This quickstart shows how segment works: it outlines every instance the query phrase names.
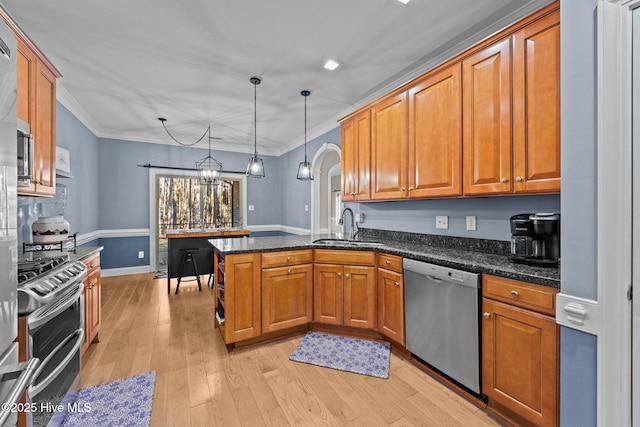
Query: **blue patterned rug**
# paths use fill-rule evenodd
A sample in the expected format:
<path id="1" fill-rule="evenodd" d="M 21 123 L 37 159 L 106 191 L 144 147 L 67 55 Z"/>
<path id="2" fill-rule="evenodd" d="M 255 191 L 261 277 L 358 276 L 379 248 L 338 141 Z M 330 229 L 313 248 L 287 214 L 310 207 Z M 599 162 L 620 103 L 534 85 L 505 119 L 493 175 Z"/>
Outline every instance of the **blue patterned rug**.
<path id="1" fill-rule="evenodd" d="M 390 343 L 365 340 L 312 332 L 308 332 L 290 357 L 291 360 L 351 372 L 381 378 L 388 378 L 390 359 Z"/>
<path id="2" fill-rule="evenodd" d="M 137 375 L 121 380 L 114 381 L 79 390 L 76 397 L 74 411 L 67 413 L 62 426 L 66 427 L 77 426 L 83 426 L 136 427 L 149 426 L 156 378 L 156 372 L 149 372 Z"/>

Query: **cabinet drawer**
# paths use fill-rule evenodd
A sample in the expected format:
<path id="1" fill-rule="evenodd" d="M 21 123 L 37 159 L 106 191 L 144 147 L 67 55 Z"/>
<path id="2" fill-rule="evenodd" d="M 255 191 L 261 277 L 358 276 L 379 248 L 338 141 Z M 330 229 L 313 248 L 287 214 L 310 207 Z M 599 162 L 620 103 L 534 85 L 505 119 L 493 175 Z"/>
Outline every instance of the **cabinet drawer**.
<path id="1" fill-rule="evenodd" d="M 315 249 L 314 262 L 319 263 L 323 263 L 343 265 L 354 265 L 375 266 L 375 252 L 371 251 L 343 250 L 323 249 Z"/>
<path id="2" fill-rule="evenodd" d="M 555 296 L 560 290 L 547 287 L 494 276 L 483 275 L 483 295 L 484 297 L 509 303 L 509 304 L 533 310 L 542 313 L 554 316 L 556 311 Z"/>
<path id="3" fill-rule="evenodd" d="M 310 263 L 312 262 L 312 252 L 311 248 L 306 250 L 274 252 L 262 253 L 262 268 L 266 268 L 291 265 Z"/>
<path id="4" fill-rule="evenodd" d="M 100 268 L 100 255 L 101 254 L 97 253 L 87 258 L 82 261 L 85 265 L 87 268 L 87 275 L 91 275 L 93 271 L 97 268 Z"/>
<path id="5" fill-rule="evenodd" d="M 401 273 L 403 272 L 403 266 L 402 257 L 382 253 L 378 253 L 378 267 L 382 268 L 396 272 Z"/>

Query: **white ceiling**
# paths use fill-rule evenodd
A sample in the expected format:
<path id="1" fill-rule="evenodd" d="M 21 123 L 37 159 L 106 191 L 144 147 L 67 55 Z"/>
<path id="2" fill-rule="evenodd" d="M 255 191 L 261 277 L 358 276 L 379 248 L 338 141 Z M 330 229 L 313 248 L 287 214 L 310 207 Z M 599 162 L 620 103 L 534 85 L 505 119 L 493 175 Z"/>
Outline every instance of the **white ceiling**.
<path id="1" fill-rule="evenodd" d="M 211 125 L 212 135 L 223 139 L 213 142 L 213 150 L 253 151 L 253 86 L 248 79 L 255 74 L 263 79 L 257 90 L 257 129 L 259 154 L 281 155 L 304 142 L 304 101 L 300 90 L 312 91 L 307 101 L 308 141 L 337 126 L 337 119 L 394 87 L 425 71 L 440 61 L 546 4 L 550 0 L 414 0 L 405 6 L 395 0 L 226 0 L 94 0 L 3 0 L 2 5 L 61 72 L 58 99 L 83 121 L 97 136 L 172 144 L 157 118 L 166 117 L 169 129 L 181 140 L 192 143 Z M 335 58 L 342 64 L 335 72 L 320 67 L 327 58 Z"/>

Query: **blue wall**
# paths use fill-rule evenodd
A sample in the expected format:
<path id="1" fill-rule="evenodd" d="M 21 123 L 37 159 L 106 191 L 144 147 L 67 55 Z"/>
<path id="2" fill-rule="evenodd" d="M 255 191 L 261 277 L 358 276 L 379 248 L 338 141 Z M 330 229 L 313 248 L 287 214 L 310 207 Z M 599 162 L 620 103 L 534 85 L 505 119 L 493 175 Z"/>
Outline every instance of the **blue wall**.
<path id="1" fill-rule="evenodd" d="M 562 248 L 561 293 L 597 300 L 597 240 L 596 236 L 597 206 L 597 90 L 597 49 L 596 36 L 597 0 L 561 0 L 561 84 L 562 192 L 561 197 L 562 213 Z M 562 425 L 596 426 L 597 421 L 596 415 L 597 399 L 597 337 L 562 326 L 561 335 L 560 420 Z"/>

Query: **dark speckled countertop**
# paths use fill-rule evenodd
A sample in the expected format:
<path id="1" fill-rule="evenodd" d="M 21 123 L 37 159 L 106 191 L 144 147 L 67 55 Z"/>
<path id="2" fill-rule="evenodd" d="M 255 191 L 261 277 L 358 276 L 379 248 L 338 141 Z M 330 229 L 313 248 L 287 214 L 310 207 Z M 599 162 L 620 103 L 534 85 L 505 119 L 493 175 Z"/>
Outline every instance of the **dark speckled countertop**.
<path id="1" fill-rule="evenodd" d="M 318 244 L 313 242 L 319 239 L 336 237 L 328 235 L 282 236 L 233 239 L 210 239 L 210 244 L 219 252 L 225 255 L 252 252 L 263 252 L 309 248 L 330 248 L 356 250 L 373 250 L 471 272 L 487 274 L 538 284 L 560 289 L 560 268 L 539 267 L 513 263 L 508 258 L 508 242 L 476 239 L 410 234 L 412 233 L 382 232 L 375 230 L 368 230 L 360 234 L 362 241 L 373 241 L 385 243 L 381 246 L 377 245 L 353 247 L 347 248 L 329 243 Z M 394 239 L 389 238 L 387 233 L 393 234 Z"/>

